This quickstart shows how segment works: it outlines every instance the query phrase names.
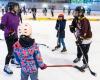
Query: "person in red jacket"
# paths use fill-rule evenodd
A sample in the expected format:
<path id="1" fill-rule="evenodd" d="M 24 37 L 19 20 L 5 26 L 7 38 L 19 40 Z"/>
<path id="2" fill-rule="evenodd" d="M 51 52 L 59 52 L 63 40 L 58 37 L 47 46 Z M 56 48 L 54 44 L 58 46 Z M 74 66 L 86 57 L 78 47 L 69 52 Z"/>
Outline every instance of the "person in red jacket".
<path id="1" fill-rule="evenodd" d="M 80 68 L 84 69 L 87 68 L 88 64 L 87 66 L 88 60 L 88 53 L 90 46 L 90 45 L 92 41 L 91 42 L 92 35 L 90 23 L 88 19 L 84 16 L 85 11 L 84 7 L 80 6 L 76 7 L 76 8 L 74 12 L 74 18 L 71 25 L 70 26 L 70 31 L 73 33 L 75 33 L 77 40 L 76 42 L 77 46 L 77 58 L 72 62 L 76 63 L 81 60 L 82 55 L 83 57 L 83 66 Z M 80 50 L 82 49 L 82 51 Z M 81 49 L 80 48 L 81 46 Z"/>

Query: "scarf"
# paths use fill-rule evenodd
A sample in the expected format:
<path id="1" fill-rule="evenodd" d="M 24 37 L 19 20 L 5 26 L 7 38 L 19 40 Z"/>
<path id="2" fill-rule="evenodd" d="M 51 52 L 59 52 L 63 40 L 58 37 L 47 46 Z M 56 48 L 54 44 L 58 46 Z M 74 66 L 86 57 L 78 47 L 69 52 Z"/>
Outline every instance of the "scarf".
<path id="1" fill-rule="evenodd" d="M 30 36 L 21 35 L 19 39 L 19 43 L 20 43 L 22 47 L 26 48 L 32 46 L 35 41 L 35 40 L 29 37 Z"/>

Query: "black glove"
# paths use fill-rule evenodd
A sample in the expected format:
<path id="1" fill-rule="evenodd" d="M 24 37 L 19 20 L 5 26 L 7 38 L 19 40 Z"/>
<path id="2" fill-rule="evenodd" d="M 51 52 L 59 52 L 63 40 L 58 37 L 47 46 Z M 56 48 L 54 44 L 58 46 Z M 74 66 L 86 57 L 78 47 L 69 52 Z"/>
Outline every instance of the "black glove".
<path id="1" fill-rule="evenodd" d="M 76 45 L 81 45 L 83 40 L 80 38 L 78 38 L 77 42 L 76 40 Z"/>
<path id="2" fill-rule="evenodd" d="M 4 24 L 0 24 L 0 29 L 4 31 L 5 27 L 5 25 Z"/>
<path id="3" fill-rule="evenodd" d="M 70 30 L 73 34 L 75 31 L 75 27 L 71 25 L 69 25 Z"/>
<path id="4" fill-rule="evenodd" d="M 13 33 L 9 33 L 9 39 L 12 39 L 10 40 L 14 39 L 13 40 L 17 38 L 16 37 L 15 32 L 11 32 Z"/>

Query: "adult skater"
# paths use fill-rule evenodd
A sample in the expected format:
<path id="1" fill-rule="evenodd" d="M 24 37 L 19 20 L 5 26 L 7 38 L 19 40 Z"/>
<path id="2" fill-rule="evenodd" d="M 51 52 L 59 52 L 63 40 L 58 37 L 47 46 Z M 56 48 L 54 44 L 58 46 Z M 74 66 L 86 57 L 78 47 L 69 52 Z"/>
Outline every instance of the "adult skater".
<path id="1" fill-rule="evenodd" d="M 77 43 L 77 58 L 72 62 L 76 63 L 80 61 L 83 54 L 83 67 L 82 65 L 81 68 L 83 69 L 87 68 L 88 64 L 87 66 L 88 60 L 88 52 L 90 47 L 92 35 L 90 23 L 88 19 L 84 16 L 85 11 L 84 7 L 80 6 L 76 7 L 76 8 L 74 12 L 74 18 L 71 25 L 70 26 L 70 30 L 73 34 L 74 32 L 77 38 L 76 45 Z M 80 50 L 82 49 L 82 51 Z M 83 53 L 81 52 L 83 51 Z M 81 49 L 80 48 L 81 46 Z"/>
<path id="2" fill-rule="evenodd" d="M 36 20 L 36 16 L 37 10 L 36 8 L 32 8 L 31 11 L 32 11 L 33 19 Z"/>
<path id="3" fill-rule="evenodd" d="M 26 7 L 24 5 L 23 9 L 24 15 L 27 15 Z"/>
<path id="4" fill-rule="evenodd" d="M 61 43 L 63 47 L 64 48 L 60 51 L 63 52 L 67 51 L 66 48 L 64 40 L 65 36 L 65 33 L 66 21 L 64 18 L 64 15 L 63 14 L 59 14 L 56 24 L 55 28 L 57 31 L 57 39 L 58 37 L 57 46 L 56 45 L 55 49 L 51 50 L 53 51 L 61 47 Z"/>
<path id="5" fill-rule="evenodd" d="M 23 24 L 21 25 L 20 25 L 18 30 L 19 32 L 19 36 L 20 34 L 19 40 L 15 43 L 13 47 L 14 47 L 14 51 L 16 58 L 19 63 L 21 67 L 21 80 L 28 80 L 29 75 L 31 79 L 32 80 L 38 80 L 38 68 L 45 69 L 47 68 L 47 65 L 43 63 L 43 62 L 40 51 L 39 52 L 39 48 L 35 42 L 35 40 L 31 38 L 32 31 L 32 27 L 30 26 L 28 25 L 30 24 Z"/>
<path id="6" fill-rule="evenodd" d="M 88 8 L 87 11 L 87 15 L 90 15 L 91 13 L 91 8 Z"/>
<path id="7" fill-rule="evenodd" d="M 71 12 L 71 8 L 69 6 L 68 10 L 68 14 L 69 16 Z"/>
<path id="8" fill-rule="evenodd" d="M 2 15 L 4 15 L 5 9 L 5 7 L 3 3 L 2 5 Z"/>
<path id="9" fill-rule="evenodd" d="M 21 23 L 23 22 L 22 19 L 22 11 L 23 10 L 19 9 L 18 13 Z"/>
<path id="10" fill-rule="evenodd" d="M 43 13 L 46 17 L 47 15 L 47 8 L 44 8 L 43 11 Z"/>
<path id="11" fill-rule="evenodd" d="M 51 10 L 51 16 L 54 17 L 54 7 L 52 7 Z"/>
<path id="12" fill-rule="evenodd" d="M 63 9 L 63 13 L 65 13 L 66 8 L 64 6 Z"/>
<path id="13" fill-rule="evenodd" d="M 10 60 L 11 60 L 11 63 L 16 64 L 18 63 L 15 63 L 14 58 L 12 54 L 13 54 L 13 50 L 12 46 L 18 39 L 17 34 L 17 30 L 19 23 L 19 15 L 18 17 L 17 13 L 19 9 L 19 4 L 14 2 L 11 2 L 11 5 L 9 5 L 9 12 L 8 12 L 2 17 L 0 27 L 4 32 L 4 34 L 5 40 L 7 45 L 8 53 L 5 60 L 4 72 L 5 72 L 9 74 L 13 74 L 13 71 L 9 68 L 9 64 Z M 11 59 L 12 58 L 12 61 Z"/>

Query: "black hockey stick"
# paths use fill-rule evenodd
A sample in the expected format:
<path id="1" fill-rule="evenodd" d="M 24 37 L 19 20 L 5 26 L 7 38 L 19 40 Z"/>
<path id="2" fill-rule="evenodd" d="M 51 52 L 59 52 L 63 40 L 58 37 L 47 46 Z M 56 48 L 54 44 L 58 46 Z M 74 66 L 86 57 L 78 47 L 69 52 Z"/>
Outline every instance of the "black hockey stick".
<path id="1" fill-rule="evenodd" d="M 82 72 L 85 72 L 84 69 L 83 69 L 76 65 L 49 65 L 46 67 L 72 67 Z"/>
<path id="2" fill-rule="evenodd" d="M 41 45 L 46 47 L 49 48 L 50 48 L 48 45 L 44 44 L 37 43 L 37 45 Z M 6 39 L 0 39 L 0 40 L 4 41 Z"/>
<path id="3" fill-rule="evenodd" d="M 37 43 L 37 45 L 41 45 L 46 47 L 49 48 L 50 48 L 48 45 L 44 44 Z"/>
<path id="4" fill-rule="evenodd" d="M 85 61 L 87 65 L 87 67 L 92 75 L 95 76 L 96 76 L 96 73 L 91 70 L 89 65 L 84 55 L 84 53 L 80 45 L 78 45 L 81 51 Z M 74 32 L 74 35 L 77 41 L 77 38 Z"/>

